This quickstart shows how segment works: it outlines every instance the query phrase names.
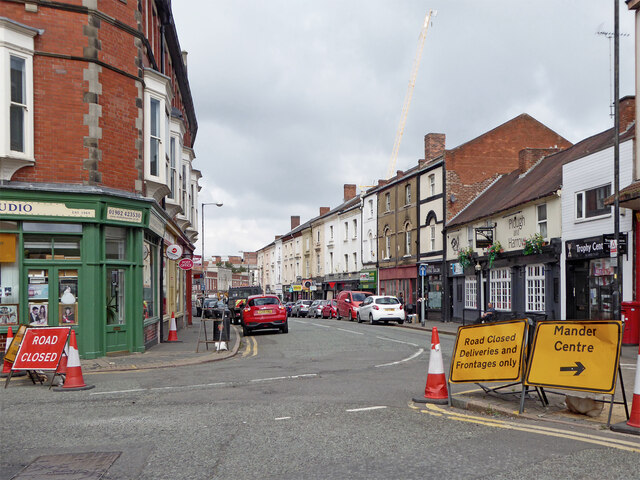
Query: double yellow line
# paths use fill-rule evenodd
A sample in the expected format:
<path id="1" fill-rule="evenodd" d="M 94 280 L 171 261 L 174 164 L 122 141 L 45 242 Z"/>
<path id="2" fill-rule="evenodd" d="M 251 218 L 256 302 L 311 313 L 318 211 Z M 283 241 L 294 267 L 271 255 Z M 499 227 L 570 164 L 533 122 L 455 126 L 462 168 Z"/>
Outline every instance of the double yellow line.
<path id="1" fill-rule="evenodd" d="M 243 358 L 251 356 L 255 357 L 258 353 L 258 345 L 257 340 L 252 336 L 244 337 L 246 341 L 246 345 L 244 350 L 241 355 Z"/>
<path id="2" fill-rule="evenodd" d="M 500 428 L 562 438 L 570 439 L 587 443 L 609 447 L 632 452 L 640 452 L 640 443 L 627 441 L 620 439 L 599 437 L 594 435 L 535 425 L 525 425 L 510 421 L 506 421 L 471 415 L 454 412 L 438 406 L 430 404 L 425 404 L 423 409 L 412 403 L 410 407 L 420 411 L 420 412 L 435 416 L 447 418 L 453 420 L 478 424 L 496 428 Z"/>

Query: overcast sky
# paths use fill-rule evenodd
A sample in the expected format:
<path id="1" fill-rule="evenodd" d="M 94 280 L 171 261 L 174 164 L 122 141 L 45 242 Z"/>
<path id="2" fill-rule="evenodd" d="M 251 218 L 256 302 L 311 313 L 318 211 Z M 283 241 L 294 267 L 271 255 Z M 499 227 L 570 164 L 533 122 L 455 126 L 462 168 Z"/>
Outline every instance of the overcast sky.
<path id="1" fill-rule="evenodd" d="M 611 127 L 613 40 L 596 32 L 614 32 L 614 1 L 598 0 L 431 0 L 172 0 L 173 12 L 182 49 L 188 51 L 188 72 L 199 128 L 195 144 L 195 167 L 203 172 L 199 202 L 224 202 L 224 207 L 205 206 L 206 257 L 258 250 L 290 230 L 290 216 L 299 215 L 304 222 L 318 215 L 319 206 L 335 207 L 343 202 L 343 184 L 372 185 L 386 176 L 425 16 L 429 10 L 438 10 L 428 31 L 396 167 L 405 171 L 424 157 L 423 136 L 430 132 L 446 133 L 446 149 L 455 147 L 525 112 L 574 143 Z M 634 95 L 634 16 L 620 0 L 620 28 L 620 65 L 620 96 Z"/>

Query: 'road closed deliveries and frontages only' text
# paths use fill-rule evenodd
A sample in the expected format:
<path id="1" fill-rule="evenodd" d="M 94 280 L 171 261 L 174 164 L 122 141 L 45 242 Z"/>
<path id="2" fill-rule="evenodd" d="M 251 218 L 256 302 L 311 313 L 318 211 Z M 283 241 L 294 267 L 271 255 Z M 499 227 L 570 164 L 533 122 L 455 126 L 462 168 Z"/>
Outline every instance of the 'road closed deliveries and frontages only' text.
<path id="1" fill-rule="evenodd" d="M 522 364 L 524 340 L 528 325 L 526 320 L 514 320 L 512 321 L 481 325 L 468 326 L 459 328 L 450 371 L 449 380 L 453 383 L 489 381 L 520 381 L 522 372 Z"/>

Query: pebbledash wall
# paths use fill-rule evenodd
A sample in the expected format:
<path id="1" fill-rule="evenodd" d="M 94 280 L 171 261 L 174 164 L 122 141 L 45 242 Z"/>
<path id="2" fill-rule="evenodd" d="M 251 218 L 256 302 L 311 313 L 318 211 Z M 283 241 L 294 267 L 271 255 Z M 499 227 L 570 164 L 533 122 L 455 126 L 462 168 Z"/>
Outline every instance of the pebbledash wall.
<path id="1" fill-rule="evenodd" d="M 195 212 L 199 173 L 191 167 L 197 125 L 184 62 L 168 0 L 23 2 L 0 0 L 0 72 L 0 109 L 0 139 L 0 346 L 3 352 L 7 331 L 22 324 L 45 325 L 68 325 L 76 330 L 81 357 L 92 358 L 115 352 L 141 352 L 166 337 L 171 315 L 175 313 L 178 329 L 190 319 L 191 277 L 165 256 L 167 245 L 179 245 L 187 258 L 192 255 L 197 234 Z"/>

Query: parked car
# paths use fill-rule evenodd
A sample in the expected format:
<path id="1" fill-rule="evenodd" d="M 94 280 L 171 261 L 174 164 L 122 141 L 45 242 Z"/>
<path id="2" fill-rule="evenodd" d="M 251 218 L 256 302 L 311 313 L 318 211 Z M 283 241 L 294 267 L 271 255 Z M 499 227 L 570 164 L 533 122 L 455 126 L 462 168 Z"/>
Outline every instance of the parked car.
<path id="1" fill-rule="evenodd" d="M 248 297 L 245 307 L 242 312 L 241 323 L 244 337 L 248 335 L 254 330 L 261 329 L 278 329 L 283 333 L 288 333 L 288 323 L 286 309 L 279 299 L 276 295 L 255 295 Z"/>
<path id="2" fill-rule="evenodd" d="M 333 300 L 328 300 L 326 304 L 323 306 L 322 311 L 322 315 L 321 313 L 322 318 L 336 318 L 337 316 L 337 300 L 335 299 L 331 299 Z"/>
<path id="3" fill-rule="evenodd" d="M 401 302 L 394 296 L 375 296 L 371 295 L 364 300 L 359 307 L 357 313 L 357 320 L 359 324 L 362 321 L 368 321 L 372 325 L 382 321 L 386 323 L 393 320 L 399 324 L 403 324 L 406 317 L 406 313 Z"/>
<path id="4" fill-rule="evenodd" d="M 357 316 L 357 309 L 367 296 L 373 295 L 369 292 L 361 291 L 340 291 L 337 297 L 337 319 L 345 318 L 351 321 L 356 320 Z"/>
<path id="5" fill-rule="evenodd" d="M 224 314 L 225 310 L 229 310 L 225 302 L 221 300 L 214 298 L 208 298 L 204 300 L 203 306 L 202 317 L 205 318 L 222 318 Z"/>
<path id="6" fill-rule="evenodd" d="M 298 300 L 292 308 L 291 316 L 302 317 L 306 317 L 308 313 L 309 308 L 312 302 L 311 300 Z"/>
<path id="7" fill-rule="evenodd" d="M 327 303 L 327 300 L 316 300 L 314 301 L 313 301 L 309 308 L 309 310 L 307 316 L 317 318 L 321 317 L 322 311 L 323 306 Z"/>

